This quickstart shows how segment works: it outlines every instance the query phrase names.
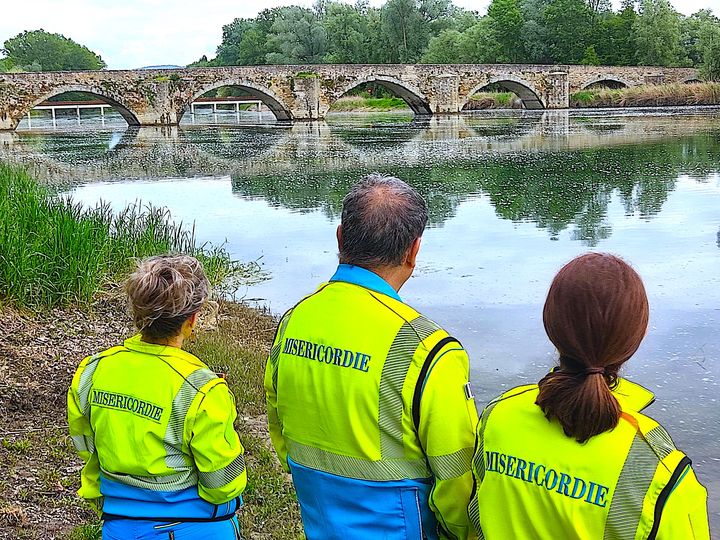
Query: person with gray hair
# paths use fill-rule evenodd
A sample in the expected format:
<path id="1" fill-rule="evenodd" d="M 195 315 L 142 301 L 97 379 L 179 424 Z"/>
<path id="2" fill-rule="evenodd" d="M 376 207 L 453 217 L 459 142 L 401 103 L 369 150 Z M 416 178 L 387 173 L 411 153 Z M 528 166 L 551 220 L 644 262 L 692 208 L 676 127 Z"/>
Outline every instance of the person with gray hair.
<path id="1" fill-rule="evenodd" d="M 471 468 L 477 413 L 469 384 L 469 360 L 461 344 L 440 327 L 403 302 L 398 293 L 413 273 L 428 215 L 424 199 L 402 180 L 374 173 L 355 184 L 345 198 L 337 234 L 340 265 L 331 279 L 288 311 L 280 321 L 266 367 L 265 382 L 270 435 L 282 466 L 292 473 L 307 538 L 347 540 L 468 538 L 474 535 L 466 512 L 473 485 Z"/>

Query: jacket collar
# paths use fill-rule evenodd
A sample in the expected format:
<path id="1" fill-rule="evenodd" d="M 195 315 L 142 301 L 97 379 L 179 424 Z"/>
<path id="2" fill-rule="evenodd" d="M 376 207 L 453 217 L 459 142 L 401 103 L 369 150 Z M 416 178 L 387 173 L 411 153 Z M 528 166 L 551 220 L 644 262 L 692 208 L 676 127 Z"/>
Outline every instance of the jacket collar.
<path id="1" fill-rule="evenodd" d="M 655 400 L 655 396 L 651 391 L 636 383 L 630 381 L 624 378 L 618 378 L 618 384 L 613 390 L 613 395 L 619 400 L 622 409 L 640 412 L 652 404 Z"/>
<path id="2" fill-rule="evenodd" d="M 339 281 L 354 284 L 380 293 L 390 297 L 400 302 L 403 302 L 398 294 L 383 278 L 371 271 L 359 266 L 344 264 L 340 264 L 329 282 L 334 282 Z"/>
<path id="3" fill-rule="evenodd" d="M 141 334 L 137 334 L 124 341 L 124 346 L 128 349 L 137 352 L 158 356 L 168 357 L 183 360 L 199 367 L 207 367 L 204 363 L 195 356 L 179 348 L 165 345 L 160 345 L 146 342 L 141 340 Z"/>

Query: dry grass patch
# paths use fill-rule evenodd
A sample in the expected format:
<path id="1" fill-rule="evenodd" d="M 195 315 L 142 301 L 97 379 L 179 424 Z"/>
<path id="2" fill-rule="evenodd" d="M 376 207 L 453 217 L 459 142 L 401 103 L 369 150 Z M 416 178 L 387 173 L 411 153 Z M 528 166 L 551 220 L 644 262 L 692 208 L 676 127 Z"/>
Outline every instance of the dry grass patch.
<path id="1" fill-rule="evenodd" d="M 570 106 L 574 108 L 637 107 L 656 107 L 720 105 L 720 83 L 708 82 L 706 83 L 655 85 L 650 85 L 619 89 L 593 89 L 580 91 L 571 96 Z"/>

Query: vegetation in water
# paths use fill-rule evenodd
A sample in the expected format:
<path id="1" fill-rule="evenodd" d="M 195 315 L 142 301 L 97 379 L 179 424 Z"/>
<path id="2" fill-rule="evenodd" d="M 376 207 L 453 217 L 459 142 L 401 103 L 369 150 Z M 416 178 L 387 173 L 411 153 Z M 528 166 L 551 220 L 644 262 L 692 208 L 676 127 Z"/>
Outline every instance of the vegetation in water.
<path id="1" fill-rule="evenodd" d="M 709 83 L 654 85 L 616 89 L 601 88 L 597 89 L 587 89 L 573 94 L 570 99 L 570 106 L 575 108 L 592 107 L 643 107 L 716 105 L 720 104 L 720 83 L 707 82 Z"/>
<path id="2" fill-rule="evenodd" d="M 194 230 L 174 223 L 168 209 L 136 203 L 115 214 L 107 203 L 88 209 L 70 198 L 53 196 L 47 188 L 37 183 L 26 171 L 0 163 L 0 298 L 17 305 L 36 309 L 92 300 L 96 294 L 121 280 L 132 266 L 134 258 L 165 253 L 191 253 L 201 260 L 211 281 L 221 293 L 232 294 L 244 281 L 258 277 L 257 268 L 234 261 L 223 247 L 196 244 Z"/>

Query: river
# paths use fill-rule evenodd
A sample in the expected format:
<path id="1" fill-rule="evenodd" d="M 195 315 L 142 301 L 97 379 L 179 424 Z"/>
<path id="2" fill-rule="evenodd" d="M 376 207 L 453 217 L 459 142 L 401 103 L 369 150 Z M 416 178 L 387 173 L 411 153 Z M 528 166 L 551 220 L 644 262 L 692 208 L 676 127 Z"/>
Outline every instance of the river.
<path id="1" fill-rule="evenodd" d="M 646 411 L 667 426 L 677 445 L 689 454 L 702 482 L 709 488 L 712 529 L 720 535 L 720 293 L 720 109 L 683 109 L 658 111 L 504 112 L 418 120 L 403 114 L 333 116 L 325 122 L 284 125 L 247 113 L 236 126 L 235 114 L 208 119 L 225 125 L 203 125 L 203 119 L 174 128 L 127 129 L 119 120 L 60 122 L 56 128 L 41 124 L 0 135 L 0 157 L 23 162 L 88 206 L 102 199 L 119 208 L 138 199 L 169 207 L 177 220 L 195 224 L 198 240 L 224 245 L 238 259 L 258 262 L 271 279 L 237 291 L 237 296 L 280 313 L 332 274 L 336 264 L 335 232 L 343 196 L 353 181 L 374 170 L 396 175 L 414 185 L 427 199 L 431 215 L 414 276 L 401 291 L 403 299 L 440 323 L 465 344 L 472 361 L 472 378 L 479 407 L 509 387 L 538 380 L 554 362 L 555 354 L 543 331 L 541 309 L 553 273 L 570 258 L 589 250 L 609 251 L 630 261 L 645 280 L 651 306 L 651 324 L 647 337 L 624 374 L 656 392 L 657 401 Z"/>

